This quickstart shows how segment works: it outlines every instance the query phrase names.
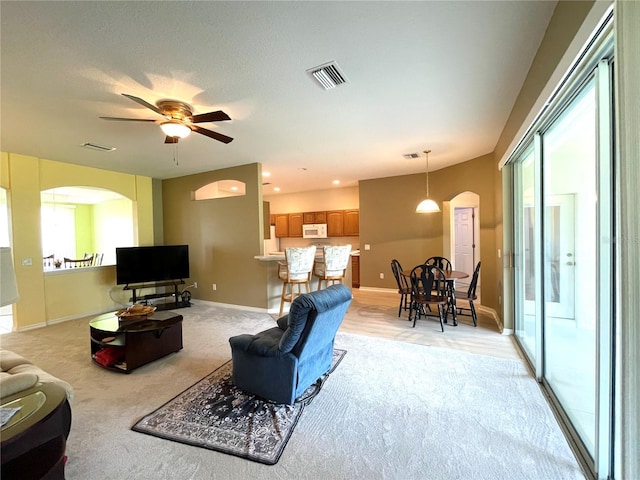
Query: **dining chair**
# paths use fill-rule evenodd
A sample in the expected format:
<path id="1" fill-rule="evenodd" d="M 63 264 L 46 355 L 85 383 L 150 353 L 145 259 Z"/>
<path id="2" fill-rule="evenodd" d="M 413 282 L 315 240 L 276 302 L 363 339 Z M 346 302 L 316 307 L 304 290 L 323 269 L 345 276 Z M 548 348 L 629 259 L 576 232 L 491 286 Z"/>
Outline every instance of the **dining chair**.
<path id="1" fill-rule="evenodd" d="M 452 265 L 449 259 L 439 256 L 433 256 L 426 259 L 424 263 L 430 265 L 434 265 L 441 269 L 445 271 L 452 271 Z"/>
<path id="2" fill-rule="evenodd" d="M 349 261 L 352 245 L 325 245 L 321 251 L 323 257 L 314 261 L 313 273 L 318 279 L 317 290 L 320 290 L 324 280 L 326 289 L 330 284 L 342 283 L 344 278 L 346 269 Z"/>
<path id="3" fill-rule="evenodd" d="M 93 261 L 93 255 L 89 256 L 91 257 L 87 257 L 80 259 L 71 259 L 64 256 L 64 264 L 65 268 L 69 268 L 86 267 L 91 266 Z"/>
<path id="4" fill-rule="evenodd" d="M 49 269 L 53 268 L 54 264 L 54 254 L 51 254 L 51 255 L 43 257 L 43 268 L 45 269 Z"/>
<path id="5" fill-rule="evenodd" d="M 428 313 L 425 307 L 437 306 L 438 311 L 438 316 L 442 332 L 444 332 L 444 323 L 446 322 L 447 306 L 449 301 L 447 284 L 443 270 L 434 265 L 423 264 L 413 268 L 410 275 L 411 293 L 411 298 L 409 316 L 409 320 L 413 320 L 413 327 L 415 327 L 417 318 L 422 315 L 427 316 L 436 316 Z"/>
<path id="6" fill-rule="evenodd" d="M 466 291 L 462 290 L 455 290 L 456 300 L 456 307 L 458 311 L 458 314 L 467 315 L 463 313 L 463 311 L 470 311 L 474 327 L 477 327 L 477 317 L 474 302 L 477 299 L 476 290 L 481 264 L 480 260 L 476 266 L 469 287 Z M 469 308 L 457 306 L 457 302 L 461 300 L 469 302 Z"/>
<path id="7" fill-rule="evenodd" d="M 306 293 L 310 293 L 310 280 L 315 259 L 316 247 L 312 246 L 309 247 L 289 247 L 285 249 L 285 262 L 278 262 L 278 277 L 283 283 L 279 316 L 282 316 L 285 302 L 292 302 L 303 293 L 300 288 L 303 284 L 306 288 Z M 297 292 L 295 291 L 297 286 Z"/>
<path id="8" fill-rule="evenodd" d="M 402 310 L 409 310 L 410 304 L 411 289 L 408 278 L 402 273 L 403 271 L 401 264 L 397 259 L 392 259 L 391 264 L 391 268 L 397 284 L 398 292 L 400 295 L 400 302 L 398 312 L 398 317 L 400 317 Z"/>
<path id="9" fill-rule="evenodd" d="M 102 264 L 103 254 L 101 253 L 84 253 L 84 257 L 82 258 L 88 258 L 93 257 L 92 266 L 98 266 Z"/>

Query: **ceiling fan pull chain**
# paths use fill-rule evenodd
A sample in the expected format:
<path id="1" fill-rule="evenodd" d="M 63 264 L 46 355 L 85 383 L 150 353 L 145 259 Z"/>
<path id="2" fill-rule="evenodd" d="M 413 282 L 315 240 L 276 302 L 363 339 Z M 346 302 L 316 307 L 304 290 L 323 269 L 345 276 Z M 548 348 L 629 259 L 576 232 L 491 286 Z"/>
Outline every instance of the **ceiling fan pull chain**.
<path id="1" fill-rule="evenodd" d="M 174 162 L 176 165 L 177 166 L 179 165 L 178 152 L 177 150 L 178 146 L 176 142 L 174 145 Z"/>

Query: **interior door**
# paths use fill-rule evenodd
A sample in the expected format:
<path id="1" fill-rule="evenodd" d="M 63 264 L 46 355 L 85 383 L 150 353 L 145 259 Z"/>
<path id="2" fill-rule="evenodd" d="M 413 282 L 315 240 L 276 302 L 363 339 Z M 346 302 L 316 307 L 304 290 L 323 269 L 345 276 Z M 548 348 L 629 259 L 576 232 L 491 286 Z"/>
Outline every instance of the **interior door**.
<path id="1" fill-rule="evenodd" d="M 575 253 L 575 199 L 573 194 L 547 196 L 545 200 L 544 263 L 546 311 L 546 316 L 571 319 L 575 318 L 575 266 L 576 262 Z"/>
<path id="2" fill-rule="evenodd" d="M 454 211 L 454 220 L 455 250 L 453 266 L 455 270 L 463 271 L 469 274 L 469 278 L 457 281 L 458 284 L 468 285 L 473 274 L 475 262 L 474 249 L 475 249 L 474 226 L 474 207 L 456 207 Z"/>

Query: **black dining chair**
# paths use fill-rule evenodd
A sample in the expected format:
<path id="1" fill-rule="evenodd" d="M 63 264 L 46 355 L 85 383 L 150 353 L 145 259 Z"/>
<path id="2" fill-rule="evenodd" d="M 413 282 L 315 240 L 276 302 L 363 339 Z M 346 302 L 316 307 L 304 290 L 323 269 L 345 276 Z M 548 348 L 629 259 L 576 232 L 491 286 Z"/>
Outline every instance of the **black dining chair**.
<path id="1" fill-rule="evenodd" d="M 423 264 L 413 268 L 410 275 L 411 297 L 409 316 L 409 320 L 413 320 L 413 327 L 415 327 L 417 318 L 422 315 L 427 316 L 436 316 L 428 313 L 425 307 L 437 306 L 439 319 L 442 333 L 444 330 L 444 324 L 446 320 L 448 301 L 449 303 L 447 284 L 443 270 L 436 266 Z"/>
<path id="2" fill-rule="evenodd" d="M 445 271 L 452 271 L 452 265 L 449 259 L 441 256 L 433 256 L 426 259 L 424 263 L 428 265 L 434 265 L 441 269 Z"/>
<path id="3" fill-rule="evenodd" d="M 479 261 L 476 266 L 469 287 L 467 291 L 457 290 L 455 291 L 456 297 L 456 302 L 461 300 L 469 302 L 469 308 L 461 307 L 456 304 L 458 314 L 467 315 L 462 311 L 469 311 L 472 318 L 474 327 L 477 327 L 477 316 L 474 304 L 474 302 L 477 298 L 476 291 L 480 268 L 482 263 Z"/>
<path id="4" fill-rule="evenodd" d="M 398 312 L 398 317 L 400 317 L 402 310 L 409 310 L 410 304 L 411 289 L 407 277 L 402 273 L 403 271 L 402 267 L 400 263 L 396 258 L 391 261 L 391 267 L 392 271 L 397 283 L 398 291 L 400 295 L 400 302 Z"/>

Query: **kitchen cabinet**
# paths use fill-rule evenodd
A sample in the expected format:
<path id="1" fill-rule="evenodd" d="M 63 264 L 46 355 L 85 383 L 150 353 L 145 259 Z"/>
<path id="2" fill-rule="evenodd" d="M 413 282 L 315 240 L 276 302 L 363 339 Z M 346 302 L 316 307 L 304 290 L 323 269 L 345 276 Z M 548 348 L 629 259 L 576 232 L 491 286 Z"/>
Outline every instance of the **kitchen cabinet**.
<path id="1" fill-rule="evenodd" d="M 289 237 L 289 214 L 275 214 L 275 233 L 277 238 L 285 237 Z"/>
<path id="2" fill-rule="evenodd" d="M 327 223 L 326 212 L 322 211 L 323 212 L 303 212 L 303 224 L 323 224 Z"/>
<path id="3" fill-rule="evenodd" d="M 298 237 L 303 237 L 302 230 L 303 224 L 327 224 L 327 237 L 359 236 L 359 209 L 350 209 L 348 210 L 342 210 L 277 214 L 270 215 L 270 224 L 275 225 L 276 235 L 277 238 Z"/>
<path id="4" fill-rule="evenodd" d="M 352 269 L 352 288 L 359 288 L 360 286 L 360 270 L 359 261 L 360 257 L 356 255 L 355 255 L 351 257 Z"/>
<path id="5" fill-rule="evenodd" d="M 345 236 L 359 236 L 359 210 L 345 210 L 344 215 L 344 230 L 343 232 Z"/>
<path id="6" fill-rule="evenodd" d="M 344 236 L 344 210 L 338 211 L 326 211 L 327 229 L 327 234 L 329 237 Z"/>
<path id="7" fill-rule="evenodd" d="M 303 213 L 290 213 L 288 221 L 288 237 L 302 237 L 303 235 L 302 229 L 303 221 Z"/>

